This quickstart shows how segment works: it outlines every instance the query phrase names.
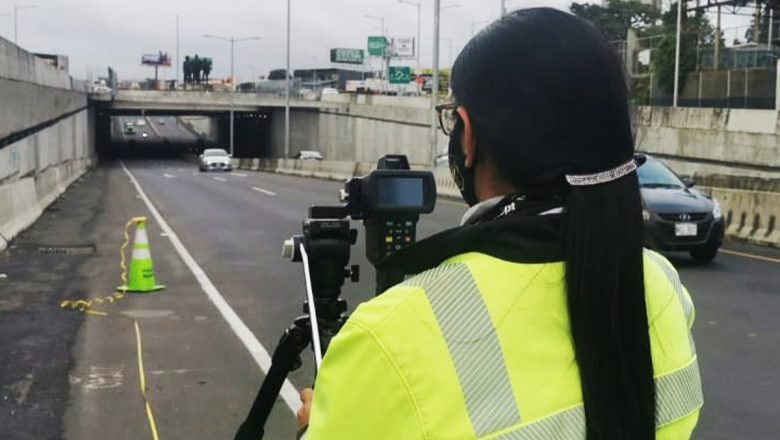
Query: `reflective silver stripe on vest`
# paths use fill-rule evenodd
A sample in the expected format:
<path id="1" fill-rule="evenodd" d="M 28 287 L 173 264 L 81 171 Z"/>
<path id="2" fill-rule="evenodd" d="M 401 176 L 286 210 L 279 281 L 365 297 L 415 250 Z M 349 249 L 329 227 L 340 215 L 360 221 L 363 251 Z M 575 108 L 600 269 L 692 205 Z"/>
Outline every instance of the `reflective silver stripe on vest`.
<path id="1" fill-rule="evenodd" d="M 684 313 L 687 325 L 689 329 L 693 326 L 694 311 L 693 302 L 685 295 L 684 288 L 680 280 L 679 276 L 669 265 L 663 258 L 653 251 L 645 250 L 645 254 L 653 260 L 663 271 L 674 287 L 677 296 Z M 695 343 L 691 332 L 689 331 L 688 336 L 690 349 L 694 355 L 696 352 Z"/>
<path id="2" fill-rule="evenodd" d="M 520 413 L 516 403 L 498 338 L 491 318 L 482 297 L 468 268 L 462 264 L 452 264 L 435 268 L 409 280 L 405 284 L 416 285 L 424 289 L 447 345 L 461 386 L 471 423 L 476 435 L 480 437 L 520 423 Z"/>
<path id="3" fill-rule="evenodd" d="M 691 365 L 673 373 L 655 379 L 656 391 L 656 428 L 672 423 L 689 415 L 701 407 L 703 401 L 698 364 L 695 360 Z M 527 440 L 542 439 L 583 440 L 586 436 L 586 420 L 583 406 L 578 406 L 528 424 L 501 435 L 496 440 Z"/>
<path id="4" fill-rule="evenodd" d="M 693 305 L 684 292 L 684 288 L 677 273 L 672 269 L 666 261 L 656 253 L 652 251 L 646 250 L 645 254 L 653 260 L 665 273 L 674 287 L 676 293 L 684 312 L 688 326 L 691 327 L 694 312 Z"/>
<path id="5" fill-rule="evenodd" d="M 558 413 L 554 415 L 529 424 L 512 431 L 499 436 L 495 440 L 535 440 L 539 439 L 582 440 L 586 438 L 586 426 L 584 410 L 584 406 L 580 406 Z"/>
<path id="6" fill-rule="evenodd" d="M 703 405 L 703 397 L 699 366 L 696 360 L 691 365 L 673 373 L 659 377 L 655 380 L 656 390 L 656 426 L 662 426 L 684 417 Z"/>

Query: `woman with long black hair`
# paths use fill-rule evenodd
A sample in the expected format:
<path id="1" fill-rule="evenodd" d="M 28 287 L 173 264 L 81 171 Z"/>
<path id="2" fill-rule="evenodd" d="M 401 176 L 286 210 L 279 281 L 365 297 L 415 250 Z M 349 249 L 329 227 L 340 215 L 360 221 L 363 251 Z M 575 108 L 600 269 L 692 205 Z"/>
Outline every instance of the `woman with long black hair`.
<path id="1" fill-rule="evenodd" d="M 620 62 L 607 40 L 591 24 L 558 10 L 541 8 L 517 11 L 497 21 L 473 38 L 458 57 L 452 71 L 452 102 L 439 107 L 442 128 L 450 137 L 450 168 L 465 200 L 470 206 L 459 228 L 440 233 L 390 257 L 383 265 L 417 275 L 358 308 L 330 346 L 318 378 L 313 400 L 306 392 L 299 422 L 305 426 L 310 403 L 312 413 L 308 439 L 654 439 L 686 439 L 692 435 L 703 400 L 695 348 L 690 332 L 693 322 L 693 304 L 672 266 L 660 255 L 643 249 L 642 205 L 636 172 L 643 159 L 634 154 L 626 83 Z"/>

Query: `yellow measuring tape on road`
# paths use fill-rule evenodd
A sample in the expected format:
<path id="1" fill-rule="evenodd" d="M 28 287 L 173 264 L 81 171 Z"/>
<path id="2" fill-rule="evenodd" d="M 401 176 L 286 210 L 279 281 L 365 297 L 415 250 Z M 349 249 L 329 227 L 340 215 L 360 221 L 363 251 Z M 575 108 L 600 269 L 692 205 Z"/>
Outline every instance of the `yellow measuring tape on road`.
<path id="1" fill-rule="evenodd" d="M 94 309 L 94 305 L 112 304 L 124 298 L 128 292 L 143 293 L 158 291 L 165 287 L 156 283 L 146 228 L 146 217 L 133 217 L 126 224 L 124 230 L 124 241 L 120 249 L 120 277 L 122 284 L 114 294 L 89 300 L 62 300 L 59 308 L 72 310 L 95 316 L 109 316 L 109 313 Z M 151 405 L 148 399 L 142 350 L 142 338 L 138 321 L 133 318 L 122 316 L 133 321 L 136 341 L 136 349 L 140 389 L 153 440 L 159 440 L 158 432 Z M 130 267 L 130 276 L 128 281 L 128 268 L 126 264 L 125 252 L 130 242 L 129 228 L 136 223 L 135 239 Z"/>

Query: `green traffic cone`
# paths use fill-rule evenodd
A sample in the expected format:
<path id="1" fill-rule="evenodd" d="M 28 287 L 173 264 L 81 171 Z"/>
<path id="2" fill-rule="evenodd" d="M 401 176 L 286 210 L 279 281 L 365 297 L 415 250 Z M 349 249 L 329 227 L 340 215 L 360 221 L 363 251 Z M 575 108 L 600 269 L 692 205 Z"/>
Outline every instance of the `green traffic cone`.
<path id="1" fill-rule="evenodd" d="M 138 221 L 128 276 L 127 285 L 118 287 L 118 292 L 145 293 L 154 292 L 164 289 L 165 285 L 157 285 L 156 283 L 146 227 L 146 221 L 144 217 L 143 219 Z"/>

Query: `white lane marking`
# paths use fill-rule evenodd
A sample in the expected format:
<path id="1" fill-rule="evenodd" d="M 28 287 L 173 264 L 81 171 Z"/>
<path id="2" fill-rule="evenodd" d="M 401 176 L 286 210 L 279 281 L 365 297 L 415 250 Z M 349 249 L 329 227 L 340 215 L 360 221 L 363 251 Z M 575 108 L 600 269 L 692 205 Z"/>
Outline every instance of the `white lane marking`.
<path id="1" fill-rule="evenodd" d="M 260 342 L 236 313 L 217 289 L 208 276 L 195 260 L 192 255 L 185 247 L 179 238 L 150 200 L 138 182 L 122 161 L 122 167 L 141 196 L 149 210 L 163 231 L 168 235 L 171 242 L 179 255 L 195 277 L 204 292 L 212 302 L 253 358 L 255 362 L 266 375 L 271 365 L 271 357 L 268 351 Z M 300 405 L 299 393 L 287 378 L 280 391 L 280 395 L 292 411 L 296 412 Z"/>
<path id="2" fill-rule="evenodd" d="M 256 187 L 252 187 L 251 189 L 257 192 L 258 192 L 274 197 L 278 194 L 272 191 L 261 188 Z"/>
<path id="3" fill-rule="evenodd" d="M 217 181 L 224 182 L 228 182 L 228 180 L 224 178 L 220 177 L 214 177 L 213 179 Z"/>
<path id="4" fill-rule="evenodd" d="M 249 176 L 246 174 L 242 173 L 232 172 L 231 175 L 237 177 L 241 177 L 241 178 Z"/>
<path id="5" fill-rule="evenodd" d="M 164 173 L 163 176 L 167 178 L 174 178 L 177 176 L 169 174 L 168 173 Z"/>

